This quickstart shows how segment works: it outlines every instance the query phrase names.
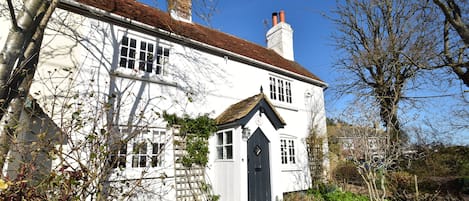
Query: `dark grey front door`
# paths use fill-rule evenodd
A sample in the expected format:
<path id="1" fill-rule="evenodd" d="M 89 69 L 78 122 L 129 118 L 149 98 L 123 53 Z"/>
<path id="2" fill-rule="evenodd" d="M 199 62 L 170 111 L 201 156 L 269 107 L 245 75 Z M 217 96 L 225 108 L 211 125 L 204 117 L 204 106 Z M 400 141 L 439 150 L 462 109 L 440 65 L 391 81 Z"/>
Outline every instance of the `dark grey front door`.
<path id="1" fill-rule="evenodd" d="M 254 133 L 248 140 L 247 145 L 248 169 L 248 201 L 271 201 L 270 169 L 269 154 L 269 141 L 259 127 Z"/>

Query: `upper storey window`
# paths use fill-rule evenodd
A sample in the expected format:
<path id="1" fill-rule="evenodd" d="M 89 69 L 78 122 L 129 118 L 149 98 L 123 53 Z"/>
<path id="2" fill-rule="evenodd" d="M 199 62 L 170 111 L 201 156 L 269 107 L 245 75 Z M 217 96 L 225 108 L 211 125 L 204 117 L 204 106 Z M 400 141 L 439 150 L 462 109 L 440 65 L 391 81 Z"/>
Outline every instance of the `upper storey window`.
<path id="1" fill-rule="evenodd" d="M 168 63 L 169 57 L 169 48 L 157 45 L 154 42 L 127 35 L 123 36 L 121 41 L 120 48 L 119 67 L 127 68 L 155 74 L 162 74 L 163 70 Z"/>
<path id="2" fill-rule="evenodd" d="M 280 78 L 270 76 L 272 77 L 268 78 L 270 79 L 270 99 L 272 100 L 276 100 L 281 102 L 292 103 L 291 82 Z"/>

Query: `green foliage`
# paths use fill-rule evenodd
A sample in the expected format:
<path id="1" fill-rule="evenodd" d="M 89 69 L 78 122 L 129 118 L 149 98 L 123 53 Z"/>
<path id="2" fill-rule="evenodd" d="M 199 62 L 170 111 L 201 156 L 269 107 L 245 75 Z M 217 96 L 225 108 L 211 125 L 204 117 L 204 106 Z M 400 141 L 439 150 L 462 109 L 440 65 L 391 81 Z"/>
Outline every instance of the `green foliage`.
<path id="1" fill-rule="evenodd" d="M 209 151 L 208 144 L 208 139 L 217 129 L 215 121 L 206 115 L 200 116 L 196 118 L 191 118 L 187 115 L 180 117 L 174 114 L 169 114 L 165 112 L 163 114 L 163 118 L 168 122 L 168 126 L 179 126 L 180 131 L 181 135 L 185 138 L 185 148 L 187 153 L 182 159 L 183 166 L 190 167 L 194 164 L 204 166 L 207 164 Z"/>
<path id="2" fill-rule="evenodd" d="M 437 176 L 443 177 L 452 176 L 469 176 L 469 146 L 447 146 L 440 144 L 435 145 L 419 147 L 419 151 L 424 157 L 413 160 L 410 167 L 405 170 L 412 174 L 416 174 L 420 177 Z"/>
<path id="3" fill-rule="evenodd" d="M 355 194 L 350 192 L 344 192 L 336 190 L 336 191 L 331 192 L 324 195 L 325 201 L 367 201 L 369 200 L 366 196 L 358 195 Z"/>
<path id="4" fill-rule="evenodd" d="M 297 192 L 288 194 L 284 196 L 285 201 L 294 201 L 299 200 L 310 201 L 308 200 L 315 201 L 368 201 L 369 199 L 365 196 L 359 195 L 349 192 L 344 192 L 340 190 L 340 189 L 333 185 L 327 184 L 321 184 L 315 189 L 310 189 L 305 192 L 307 193 L 301 192 Z"/>
<path id="5" fill-rule="evenodd" d="M 461 193 L 469 194 L 469 176 L 464 177 L 459 179 L 460 184 L 462 187 L 461 191 L 463 192 Z"/>
<path id="6" fill-rule="evenodd" d="M 182 160 L 183 160 L 183 165 L 187 167 L 193 166 L 191 165 L 194 164 L 205 166 L 207 164 L 208 160 L 209 149 L 208 148 L 208 144 L 207 140 L 196 136 L 190 135 L 188 135 L 186 139 L 186 147 L 187 155 L 184 156 Z"/>

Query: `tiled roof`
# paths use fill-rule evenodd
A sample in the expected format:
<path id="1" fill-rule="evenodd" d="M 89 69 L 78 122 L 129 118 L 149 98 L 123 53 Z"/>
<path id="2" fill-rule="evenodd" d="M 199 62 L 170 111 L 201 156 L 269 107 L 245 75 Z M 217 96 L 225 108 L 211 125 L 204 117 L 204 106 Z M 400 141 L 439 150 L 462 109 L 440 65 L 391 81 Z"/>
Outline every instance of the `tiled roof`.
<path id="1" fill-rule="evenodd" d="M 188 23 L 179 21 L 172 19 L 168 13 L 133 0 L 75 0 L 78 2 L 90 6 L 136 21 L 194 40 L 206 44 L 232 52 L 261 62 L 266 63 L 291 72 L 322 82 L 319 78 L 297 63 L 286 59 L 281 56 L 274 51 L 253 43 L 225 33 L 193 23 Z"/>
<path id="2" fill-rule="evenodd" d="M 260 102 L 260 101 L 265 100 L 266 102 L 270 107 L 278 118 L 281 123 L 285 125 L 285 122 L 272 105 L 267 97 L 262 93 L 255 95 L 232 105 L 217 117 L 215 120 L 218 125 L 221 125 L 237 121 L 248 115 Z"/>

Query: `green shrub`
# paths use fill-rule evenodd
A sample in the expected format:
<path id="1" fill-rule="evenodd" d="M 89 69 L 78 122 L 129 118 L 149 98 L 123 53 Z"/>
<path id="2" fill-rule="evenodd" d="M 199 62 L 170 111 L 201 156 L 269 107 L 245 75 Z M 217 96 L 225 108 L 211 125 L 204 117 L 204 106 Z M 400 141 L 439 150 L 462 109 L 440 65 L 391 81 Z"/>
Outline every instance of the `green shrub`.
<path id="1" fill-rule="evenodd" d="M 355 194 L 350 192 L 344 192 L 338 190 L 325 194 L 325 196 L 324 196 L 326 201 L 367 201 L 369 200 L 366 196 L 358 195 Z"/>
<path id="2" fill-rule="evenodd" d="M 337 188 L 337 186 L 329 184 L 321 184 L 315 189 L 310 189 L 308 190 L 306 195 L 310 195 L 308 196 L 315 199 L 313 200 L 324 201 L 368 201 L 369 199 L 365 196 L 358 195 L 350 192 L 344 192 L 339 188 Z"/>
<path id="3" fill-rule="evenodd" d="M 411 161 L 411 165 L 405 170 L 420 177 L 431 177 L 438 176 L 436 177 L 459 176 L 465 176 L 469 175 L 469 146 L 448 146 L 441 144 L 434 145 L 424 145 L 418 148 L 419 154 L 425 156 Z"/>
<path id="4" fill-rule="evenodd" d="M 469 176 L 465 176 L 467 177 L 460 178 L 460 182 L 462 187 L 462 193 L 469 194 Z"/>

